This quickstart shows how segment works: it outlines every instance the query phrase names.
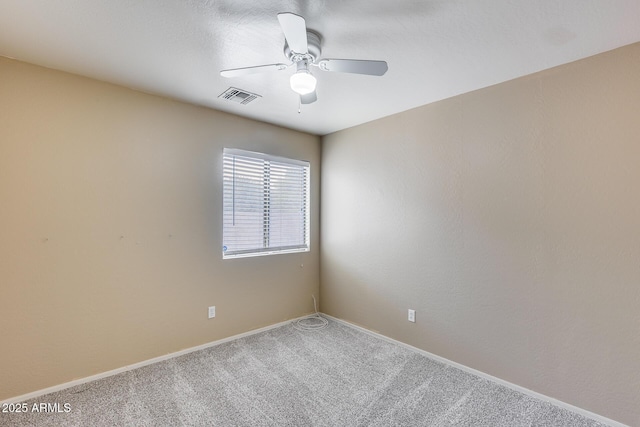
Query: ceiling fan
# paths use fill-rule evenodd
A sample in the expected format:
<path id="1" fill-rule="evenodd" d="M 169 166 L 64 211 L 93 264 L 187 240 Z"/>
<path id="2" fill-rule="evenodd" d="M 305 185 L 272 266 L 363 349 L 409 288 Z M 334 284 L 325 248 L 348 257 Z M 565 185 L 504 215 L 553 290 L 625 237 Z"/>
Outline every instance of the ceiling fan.
<path id="1" fill-rule="evenodd" d="M 320 59 L 321 49 L 321 39 L 318 34 L 307 29 L 304 17 L 292 13 L 279 13 L 277 16 L 285 37 L 284 55 L 291 62 L 288 64 L 280 63 L 224 70 L 219 73 L 225 77 L 234 77 L 274 70 L 284 70 L 295 64 L 297 70 L 290 78 L 291 89 L 300 95 L 300 103 L 305 104 L 311 104 L 317 100 L 316 89 L 316 78 L 311 74 L 309 67 L 314 66 L 324 71 L 349 73 L 379 76 L 384 75 L 388 69 L 386 61 L 343 59 Z"/>

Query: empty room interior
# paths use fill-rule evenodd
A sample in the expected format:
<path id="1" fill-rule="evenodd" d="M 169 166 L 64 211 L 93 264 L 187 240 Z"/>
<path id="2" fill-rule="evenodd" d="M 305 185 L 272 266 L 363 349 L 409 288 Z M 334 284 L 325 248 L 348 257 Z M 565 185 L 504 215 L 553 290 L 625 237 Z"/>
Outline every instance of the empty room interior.
<path id="1" fill-rule="evenodd" d="M 245 1 L 32 1 L 4 0 L 0 10 L 0 425 L 380 425 L 547 425 L 640 426 L 640 3 L 634 0 L 499 1 Z"/>

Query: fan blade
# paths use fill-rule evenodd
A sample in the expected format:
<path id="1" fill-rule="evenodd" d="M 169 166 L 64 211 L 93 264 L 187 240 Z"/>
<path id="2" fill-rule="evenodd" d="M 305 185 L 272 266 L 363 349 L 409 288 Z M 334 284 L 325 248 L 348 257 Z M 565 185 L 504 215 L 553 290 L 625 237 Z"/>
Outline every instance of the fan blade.
<path id="1" fill-rule="evenodd" d="M 388 65 L 385 61 L 363 60 L 341 59 L 323 59 L 318 62 L 319 68 L 325 71 L 350 73 L 380 76 L 384 75 L 388 69 Z"/>
<path id="2" fill-rule="evenodd" d="M 220 72 L 221 76 L 226 77 L 234 77 L 258 73 L 275 70 L 284 70 L 289 66 L 286 64 L 279 63 L 277 64 L 273 64 L 256 66 L 224 70 Z"/>
<path id="3" fill-rule="evenodd" d="M 283 31 L 287 43 L 290 49 L 295 53 L 304 54 L 308 53 L 307 31 L 304 18 L 298 15 L 291 13 L 279 13 L 277 16 Z"/>
<path id="4" fill-rule="evenodd" d="M 300 98 L 301 104 L 310 104 L 316 101 L 317 101 L 317 95 L 315 91 L 308 94 L 302 95 L 300 95 Z"/>

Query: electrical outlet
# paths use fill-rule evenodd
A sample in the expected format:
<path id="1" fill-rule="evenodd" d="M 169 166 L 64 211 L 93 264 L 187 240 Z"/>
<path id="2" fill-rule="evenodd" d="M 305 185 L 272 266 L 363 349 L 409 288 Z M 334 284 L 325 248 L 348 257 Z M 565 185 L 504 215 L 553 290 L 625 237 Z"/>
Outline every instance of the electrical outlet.
<path id="1" fill-rule="evenodd" d="M 216 313 L 215 311 L 216 307 L 215 306 L 212 306 L 208 307 L 208 319 L 215 318 Z"/>
<path id="2" fill-rule="evenodd" d="M 416 323 L 415 322 L 415 310 L 411 309 L 408 309 L 408 321 Z"/>

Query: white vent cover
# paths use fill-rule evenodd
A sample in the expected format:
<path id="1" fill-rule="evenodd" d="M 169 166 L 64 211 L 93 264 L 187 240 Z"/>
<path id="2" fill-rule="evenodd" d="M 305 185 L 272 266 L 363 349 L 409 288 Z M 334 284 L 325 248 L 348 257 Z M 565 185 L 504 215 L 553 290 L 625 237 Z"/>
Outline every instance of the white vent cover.
<path id="1" fill-rule="evenodd" d="M 228 89 L 219 96 L 219 98 L 223 98 L 228 100 L 234 102 L 246 105 L 251 102 L 260 97 L 260 95 L 255 94 L 233 87 L 231 87 Z"/>

